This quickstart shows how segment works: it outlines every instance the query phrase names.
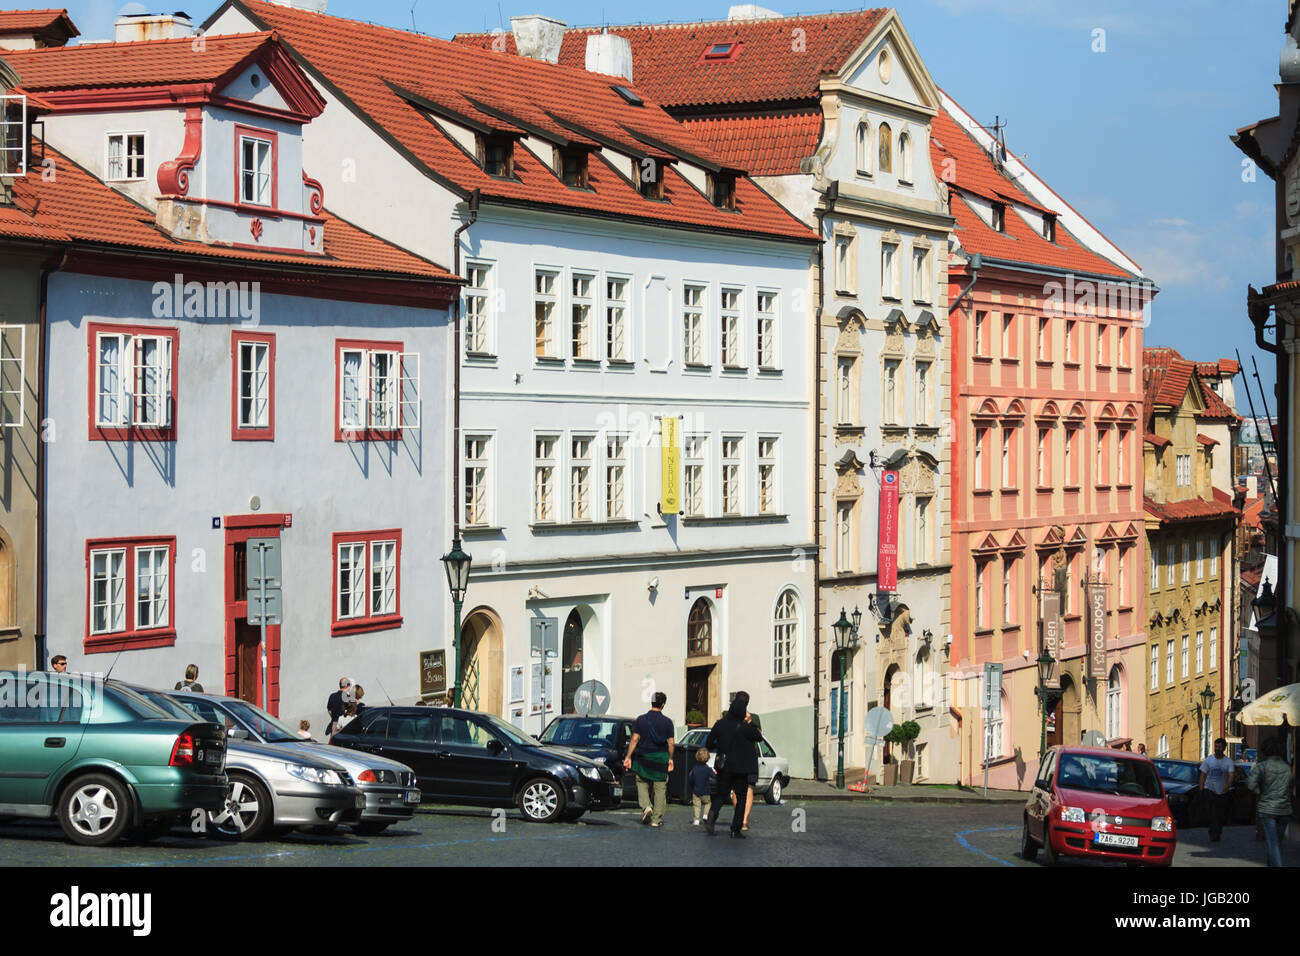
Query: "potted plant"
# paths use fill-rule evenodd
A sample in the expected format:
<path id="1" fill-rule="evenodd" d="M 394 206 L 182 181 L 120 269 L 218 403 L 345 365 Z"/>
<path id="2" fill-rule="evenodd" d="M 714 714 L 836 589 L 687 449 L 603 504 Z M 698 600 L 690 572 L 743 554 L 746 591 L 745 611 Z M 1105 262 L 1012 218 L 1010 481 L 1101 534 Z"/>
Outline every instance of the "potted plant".
<path id="1" fill-rule="evenodd" d="M 895 725 L 885 739 L 890 743 L 897 745 L 901 748 L 904 755 L 898 762 L 896 775 L 903 783 L 910 784 L 913 780 L 915 762 L 910 755 L 911 744 L 920 735 L 920 725 L 915 721 L 908 720 Z"/>
<path id="2" fill-rule="evenodd" d="M 685 719 L 687 726 L 691 728 L 703 727 L 705 720 L 705 716 L 699 709 L 692 709 L 687 712 Z"/>

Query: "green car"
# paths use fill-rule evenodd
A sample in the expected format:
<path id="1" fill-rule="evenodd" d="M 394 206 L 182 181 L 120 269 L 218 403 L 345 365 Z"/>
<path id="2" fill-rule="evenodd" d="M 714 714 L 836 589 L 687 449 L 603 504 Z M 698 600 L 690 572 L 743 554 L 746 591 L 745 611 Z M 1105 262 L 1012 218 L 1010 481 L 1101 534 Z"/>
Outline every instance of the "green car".
<path id="1" fill-rule="evenodd" d="M 226 739 L 223 730 L 215 724 L 177 720 L 126 687 L 90 675 L 19 671 L 0 671 L 0 817 L 57 818 L 67 836 L 76 843 L 92 846 L 108 845 L 128 835 L 145 839 L 162 834 L 194 807 L 217 811 L 224 807 L 228 783 L 225 774 Z"/>

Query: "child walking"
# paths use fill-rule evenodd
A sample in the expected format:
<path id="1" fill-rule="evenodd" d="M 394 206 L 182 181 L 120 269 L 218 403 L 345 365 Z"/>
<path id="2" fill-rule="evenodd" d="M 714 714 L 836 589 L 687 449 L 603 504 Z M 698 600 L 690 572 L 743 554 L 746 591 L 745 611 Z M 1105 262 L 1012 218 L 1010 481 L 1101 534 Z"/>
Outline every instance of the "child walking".
<path id="1" fill-rule="evenodd" d="M 706 748 L 702 747 L 695 752 L 695 762 L 689 773 L 692 790 L 692 800 L 694 817 L 692 826 L 699 826 L 710 796 L 710 782 L 716 775 L 712 767 L 708 766 L 709 752 Z"/>

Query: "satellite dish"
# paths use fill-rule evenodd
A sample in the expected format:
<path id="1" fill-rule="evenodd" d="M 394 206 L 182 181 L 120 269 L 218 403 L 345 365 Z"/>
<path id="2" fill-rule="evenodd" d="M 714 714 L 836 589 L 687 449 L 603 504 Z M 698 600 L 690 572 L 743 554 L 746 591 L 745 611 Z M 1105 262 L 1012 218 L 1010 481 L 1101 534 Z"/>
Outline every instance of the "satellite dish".
<path id="1" fill-rule="evenodd" d="M 582 716 L 601 715 L 608 713 L 610 701 L 610 692 L 604 684 L 594 679 L 581 684 L 575 690 L 573 700 L 575 712 Z"/>

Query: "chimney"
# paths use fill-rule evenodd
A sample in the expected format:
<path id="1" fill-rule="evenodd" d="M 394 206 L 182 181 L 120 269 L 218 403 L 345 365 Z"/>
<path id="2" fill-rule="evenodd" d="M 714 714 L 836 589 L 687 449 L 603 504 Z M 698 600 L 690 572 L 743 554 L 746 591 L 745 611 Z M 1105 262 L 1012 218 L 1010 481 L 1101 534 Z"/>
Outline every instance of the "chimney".
<path id="1" fill-rule="evenodd" d="M 114 23 L 114 41 L 120 43 L 188 37 L 194 34 L 193 26 L 188 14 L 179 11 L 169 14 L 129 14 L 121 16 Z"/>
<path id="2" fill-rule="evenodd" d="M 510 17 L 512 30 L 519 55 L 552 63 L 558 63 L 561 46 L 567 24 L 557 19 L 540 15 Z"/>
<path id="3" fill-rule="evenodd" d="M 727 19 L 731 21 L 740 20 L 750 20 L 780 18 L 783 14 L 752 3 L 750 4 L 739 4 L 730 6 Z"/>
<path id="4" fill-rule="evenodd" d="M 586 41 L 585 65 L 586 71 L 619 76 L 631 83 L 633 76 L 633 65 L 631 44 L 629 39 L 620 35 L 610 34 L 607 29 L 602 29 L 601 33 L 589 35 Z"/>

